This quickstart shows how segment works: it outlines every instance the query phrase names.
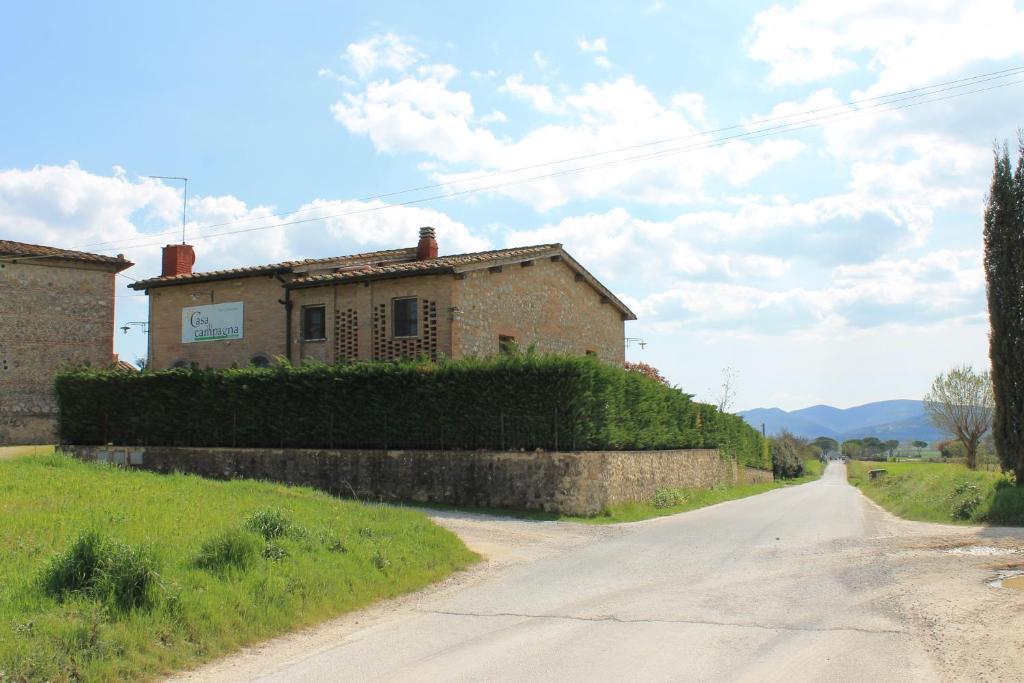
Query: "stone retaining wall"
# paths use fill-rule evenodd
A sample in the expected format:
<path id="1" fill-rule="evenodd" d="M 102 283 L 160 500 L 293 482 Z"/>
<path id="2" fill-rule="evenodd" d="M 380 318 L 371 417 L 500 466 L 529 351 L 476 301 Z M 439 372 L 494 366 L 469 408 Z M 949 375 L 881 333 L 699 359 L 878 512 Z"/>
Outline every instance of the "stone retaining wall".
<path id="1" fill-rule="evenodd" d="M 772 480 L 772 473 L 745 468 L 720 457 L 717 450 L 554 452 L 326 450 L 300 449 L 237 449 L 225 448 L 73 446 L 68 449 L 81 459 L 104 461 L 166 473 L 180 471 L 217 479 L 254 478 L 315 487 L 335 494 L 387 501 L 429 502 L 462 506 L 523 509 L 590 516 L 620 502 L 649 500 L 657 489 L 671 487 L 705 487 Z"/>

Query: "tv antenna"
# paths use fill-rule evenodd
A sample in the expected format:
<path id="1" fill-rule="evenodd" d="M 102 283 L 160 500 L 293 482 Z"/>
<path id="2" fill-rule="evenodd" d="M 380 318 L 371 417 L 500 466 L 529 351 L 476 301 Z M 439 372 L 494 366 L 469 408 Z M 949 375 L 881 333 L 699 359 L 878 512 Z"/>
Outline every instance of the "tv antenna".
<path id="1" fill-rule="evenodd" d="M 182 218 L 182 244 L 186 243 L 185 235 L 186 219 L 187 197 L 187 186 L 188 178 L 182 177 L 151 175 L 146 177 L 154 179 L 179 180 L 184 182 L 184 184 Z"/>

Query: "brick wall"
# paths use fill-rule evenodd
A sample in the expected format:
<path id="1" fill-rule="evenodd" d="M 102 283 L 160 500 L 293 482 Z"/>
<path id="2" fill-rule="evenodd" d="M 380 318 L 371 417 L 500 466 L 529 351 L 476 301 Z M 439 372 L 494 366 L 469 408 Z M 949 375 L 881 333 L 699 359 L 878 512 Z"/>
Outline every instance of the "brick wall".
<path id="1" fill-rule="evenodd" d="M 280 283 L 276 278 L 265 276 L 248 277 L 153 288 L 149 290 L 150 312 L 150 356 L 153 369 L 166 369 L 181 361 L 197 363 L 201 367 L 228 367 L 234 363 L 246 366 L 257 353 L 270 359 L 285 354 L 285 311 L 279 301 L 285 295 Z M 243 339 L 182 344 L 182 308 L 225 303 L 243 301 Z"/>
<path id="2" fill-rule="evenodd" d="M 330 363 L 342 360 L 391 360 L 396 358 L 486 356 L 498 352 L 500 335 L 511 336 L 524 349 L 534 343 L 538 351 L 582 355 L 591 351 L 605 361 L 620 364 L 624 361 L 624 323 L 619 311 L 588 284 L 578 279 L 565 263 L 544 256 L 525 268 L 517 263 L 467 272 L 457 277 L 451 274 L 428 275 L 294 289 L 291 293 L 291 360 L 296 363 L 311 360 Z M 286 293 L 274 277 L 260 276 L 151 288 L 150 293 L 151 317 L 150 337 L 152 366 L 162 370 L 180 361 L 193 362 L 204 368 L 247 364 L 257 354 L 282 357 L 286 351 L 284 308 L 279 302 Z M 185 307 L 242 300 L 244 307 L 244 339 L 181 344 L 181 310 Z M 418 298 L 418 335 L 414 338 L 394 338 L 392 324 L 392 301 L 407 297 Z M 303 309 L 316 306 L 325 307 L 325 339 L 303 339 Z"/>
<path id="3" fill-rule="evenodd" d="M 337 494 L 377 500 L 427 502 L 466 506 L 536 510 L 588 516 L 598 514 L 608 506 L 627 501 L 648 501 L 657 489 L 665 487 L 710 487 L 718 484 L 733 485 L 755 477 L 771 479 L 771 472 L 744 471 L 731 461 L 722 460 L 715 450 L 695 450 L 618 452 L 416 451 L 275 449 L 224 449 L 169 447 L 121 448 L 94 446 L 71 448 L 76 457 L 86 460 L 104 460 L 165 473 L 179 471 L 214 478 L 254 478 L 315 487 Z"/>
<path id="4" fill-rule="evenodd" d="M 453 277 L 449 275 L 428 275 L 298 289 L 292 291 L 293 309 L 293 340 L 294 356 L 299 360 L 313 359 L 328 362 L 344 360 L 391 360 L 403 357 L 414 358 L 423 355 L 433 358 L 452 355 L 451 317 L 450 312 Z M 415 338 L 394 338 L 392 326 L 392 301 L 397 298 L 417 297 L 418 333 Z M 309 342 L 302 339 L 301 319 L 303 307 L 322 305 L 326 307 L 327 337 L 323 342 Z"/>
<path id="5" fill-rule="evenodd" d="M 85 264 L 37 261 L 0 264 L 0 444 L 53 443 L 56 407 L 52 392 L 53 375 L 62 364 L 76 365 L 86 363 L 101 367 L 113 363 L 114 305 L 114 274 L 107 268 Z"/>
<path id="6" fill-rule="evenodd" d="M 535 343 L 538 352 L 552 352 L 581 355 L 591 350 L 603 360 L 621 365 L 624 361 L 624 322 L 619 311 L 611 303 L 602 303 L 601 295 L 584 281 L 579 280 L 565 263 L 546 257 L 535 259 L 528 268 L 518 264 L 506 265 L 499 269 L 484 269 L 466 273 L 464 279 L 455 281 L 452 304 L 458 308 L 453 330 L 453 345 L 457 356 L 473 355 L 482 356 L 497 353 L 501 335 L 513 337 L 521 349 Z"/>

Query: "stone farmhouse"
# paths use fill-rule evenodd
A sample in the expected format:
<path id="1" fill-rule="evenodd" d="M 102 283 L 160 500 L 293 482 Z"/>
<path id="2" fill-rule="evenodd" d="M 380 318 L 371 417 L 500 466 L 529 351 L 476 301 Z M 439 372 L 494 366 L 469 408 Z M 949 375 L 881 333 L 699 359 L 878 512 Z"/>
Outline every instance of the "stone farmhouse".
<path id="1" fill-rule="evenodd" d="M 55 435 L 56 406 L 52 391 L 53 376 L 60 366 L 88 364 L 104 368 L 116 362 L 113 347 L 115 300 L 115 274 L 134 265 L 122 256 L 112 257 L 4 240 L 0 240 L 0 445 L 42 443 L 52 443 Z"/>
<path id="2" fill-rule="evenodd" d="M 517 346 L 534 346 L 540 352 L 594 355 L 609 363 L 624 363 L 625 321 L 637 319 L 630 309 L 565 251 L 559 243 L 439 257 L 434 228 L 422 228 L 416 247 L 206 272 L 193 272 L 196 251 L 189 244 L 169 245 L 163 249 L 162 275 L 130 285 L 149 294 L 149 362 L 153 369 L 190 366 L 211 367 L 252 364 L 268 365 L 280 356 L 296 364 L 312 360 L 329 363 L 360 360 L 392 360 L 400 358 L 486 356 Z"/>

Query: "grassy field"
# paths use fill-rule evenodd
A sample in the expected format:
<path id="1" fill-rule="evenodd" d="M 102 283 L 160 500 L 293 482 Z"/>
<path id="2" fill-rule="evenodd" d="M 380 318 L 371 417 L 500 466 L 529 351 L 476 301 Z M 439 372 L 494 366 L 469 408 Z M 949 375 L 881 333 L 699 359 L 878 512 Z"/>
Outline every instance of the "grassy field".
<path id="1" fill-rule="evenodd" d="M 961 464 L 929 463 L 870 463 L 853 461 L 848 466 L 849 480 L 873 500 L 894 514 L 913 520 L 946 523 L 1012 525 L 1024 525 L 1024 487 L 1016 487 L 1001 473 L 986 471 L 971 471 Z M 867 477 L 870 469 L 885 469 L 887 473 L 872 481 Z"/>
<path id="2" fill-rule="evenodd" d="M 183 475 L 160 475 L 78 462 L 62 455 L 29 455 L 0 461 L 0 675 L 0 680 L 103 680 L 151 678 L 234 650 L 241 646 L 358 608 L 375 600 L 417 589 L 477 560 L 454 535 L 434 525 L 420 512 L 339 500 L 313 490 L 251 481 L 216 482 Z"/>

